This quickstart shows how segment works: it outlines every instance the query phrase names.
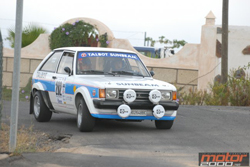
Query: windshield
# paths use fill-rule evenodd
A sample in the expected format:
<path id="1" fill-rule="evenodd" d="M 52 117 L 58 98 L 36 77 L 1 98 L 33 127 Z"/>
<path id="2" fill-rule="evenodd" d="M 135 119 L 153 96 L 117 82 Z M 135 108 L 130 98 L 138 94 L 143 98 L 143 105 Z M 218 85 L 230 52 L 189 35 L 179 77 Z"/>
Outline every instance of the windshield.
<path id="1" fill-rule="evenodd" d="M 76 65 L 76 74 L 81 75 L 98 75 L 102 74 L 109 75 L 126 75 L 139 76 L 148 77 L 150 76 L 144 65 L 143 65 L 141 61 L 136 54 L 130 53 L 107 52 L 106 52 L 78 52 Z"/>

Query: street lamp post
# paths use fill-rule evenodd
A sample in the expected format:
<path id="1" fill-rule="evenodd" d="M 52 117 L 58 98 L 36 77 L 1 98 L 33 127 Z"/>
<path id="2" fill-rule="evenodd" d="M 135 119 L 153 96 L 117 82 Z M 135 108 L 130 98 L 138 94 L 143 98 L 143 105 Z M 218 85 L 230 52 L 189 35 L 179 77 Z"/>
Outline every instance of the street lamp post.
<path id="1" fill-rule="evenodd" d="M 228 77 L 228 8 L 229 0 L 223 0 L 222 19 L 222 53 L 221 66 L 221 70 L 222 82 L 224 85 L 227 81 Z"/>

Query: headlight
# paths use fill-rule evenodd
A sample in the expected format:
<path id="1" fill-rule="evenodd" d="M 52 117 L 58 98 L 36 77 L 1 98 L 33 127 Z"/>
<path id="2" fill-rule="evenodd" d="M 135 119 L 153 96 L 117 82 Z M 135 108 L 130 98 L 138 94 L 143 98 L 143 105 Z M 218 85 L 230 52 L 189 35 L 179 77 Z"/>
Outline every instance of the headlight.
<path id="1" fill-rule="evenodd" d="M 165 101 L 170 100 L 171 100 L 171 92 L 167 91 L 161 91 L 162 98 L 160 99 L 163 100 L 167 100 Z"/>
<path id="2" fill-rule="evenodd" d="M 114 89 L 106 89 L 106 98 L 109 99 L 118 99 L 119 97 L 119 91 Z"/>

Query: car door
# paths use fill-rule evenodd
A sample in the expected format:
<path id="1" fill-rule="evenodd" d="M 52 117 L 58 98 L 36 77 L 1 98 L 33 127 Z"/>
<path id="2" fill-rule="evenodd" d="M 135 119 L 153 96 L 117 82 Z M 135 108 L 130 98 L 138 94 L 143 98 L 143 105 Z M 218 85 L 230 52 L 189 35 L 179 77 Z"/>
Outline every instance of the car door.
<path id="1" fill-rule="evenodd" d="M 50 109 L 54 109 L 50 102 L 53 100 L 53 92 L 55 92 L 55 82 L 53 76 L 54 78 L 57 69 L 58 63 L 62 55 L 63 51 L 55 51 L 55 52 L 51 54 L 51 55 L 45 62 L 38 71 L 36 75 L 37 81 L 38 82 L 40 82 L 43 86 L 45 92 L 48 96 L 43 97 L 48 99 L 45 99 L 48 103 Z"/>
<path id="2" fill-rule="evenodd" d="M 74 109 L 73 96 L 75 94 L 71 94 L 72 91 L 68 92 L 65 90 L 70 89 L 72 84 L 68 84 L 73 82 L 73 78 L 72 74 L 74 58 L 74 52 L 65 51 L 63 54 L 58 66 L 57 70 L 54 76 L 53 77 L 55 81 L 55 86 L 54 98 L 52 102 L 53 106 L 54 106 L 55 110 L 68 113 L 73 113 L 72 110 Z M 65 70 L 64 71 L 65 67 L 69 67 L 71 71 L 71 72 L 69 75 Z M 73 91 L 73 86 L 72 89 Z"/>

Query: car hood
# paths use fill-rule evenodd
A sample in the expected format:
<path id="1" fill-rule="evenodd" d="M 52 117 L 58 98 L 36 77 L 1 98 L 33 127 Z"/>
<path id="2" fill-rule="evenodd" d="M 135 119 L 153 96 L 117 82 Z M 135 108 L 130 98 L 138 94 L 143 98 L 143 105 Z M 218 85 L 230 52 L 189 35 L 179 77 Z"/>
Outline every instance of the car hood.
<path id="1" fill-rule="evenodd" d="M 128 89 L 150 89 L 148 90 L 155 89 L 168 90 L 172 90 L 176 91 L 176 89 L 173 85 L 166 82 L 154 79 L 150 77 L 121 76 L 82 76 L 78 78 L 82 81 L 79 81 L 87 84 L 88 85 L 92 85 L 90 86 L 101 88 L 101 89 L 106 88 Z"/>

